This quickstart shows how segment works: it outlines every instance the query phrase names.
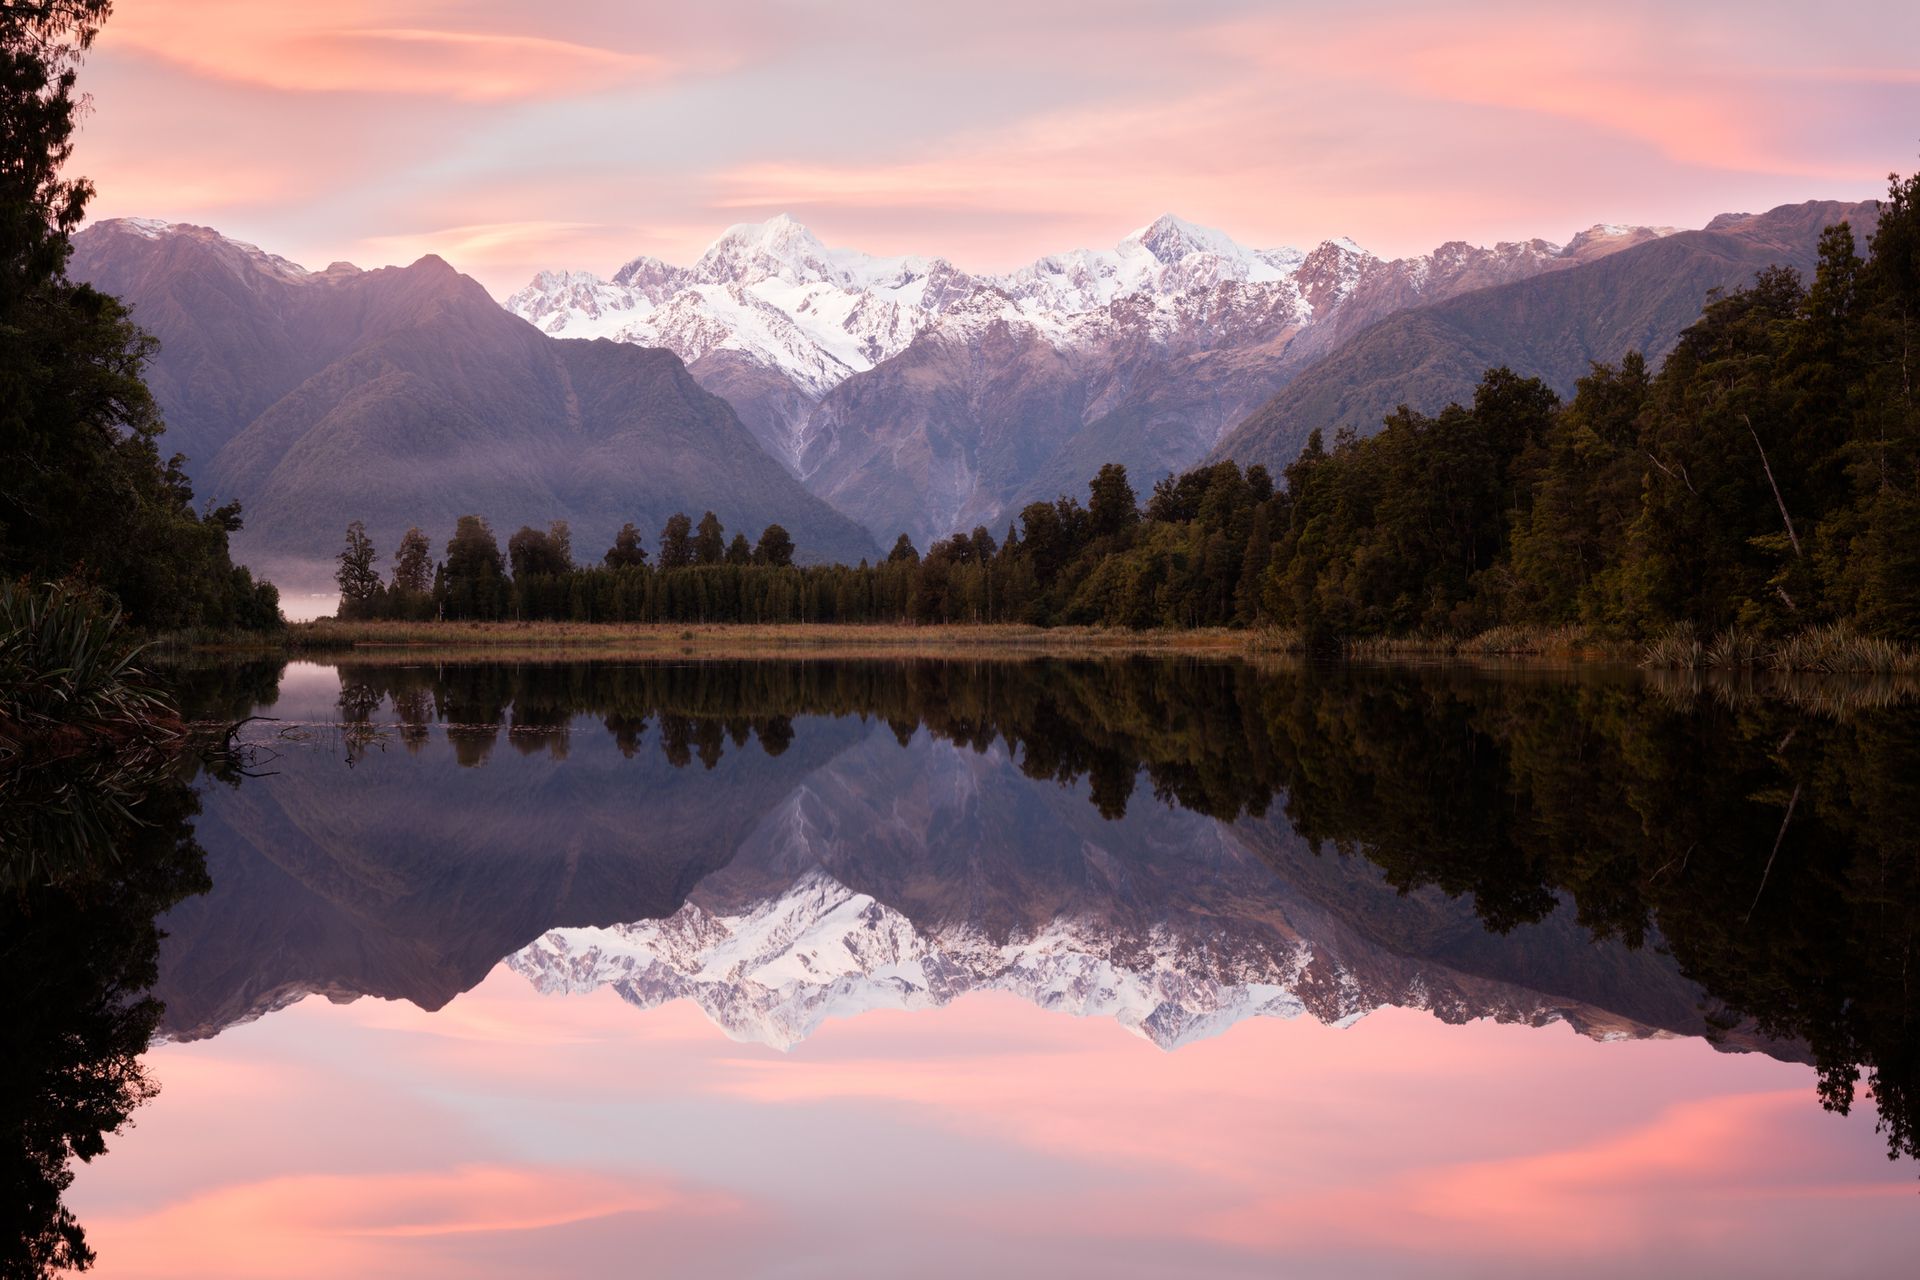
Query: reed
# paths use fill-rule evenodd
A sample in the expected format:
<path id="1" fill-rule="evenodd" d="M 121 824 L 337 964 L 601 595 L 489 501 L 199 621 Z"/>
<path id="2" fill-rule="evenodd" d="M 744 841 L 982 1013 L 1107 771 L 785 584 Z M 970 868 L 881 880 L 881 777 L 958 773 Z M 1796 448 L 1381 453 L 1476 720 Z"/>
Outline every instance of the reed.
<path id="1" fill-rule="evenodd" d="M 1684 622 L 1668 627 L 1647 644 L 1641 653 L 1642 667 L 1657 668 L 1697 669 L 1704 665 L 1704 649 L 1691 623 Z"/>

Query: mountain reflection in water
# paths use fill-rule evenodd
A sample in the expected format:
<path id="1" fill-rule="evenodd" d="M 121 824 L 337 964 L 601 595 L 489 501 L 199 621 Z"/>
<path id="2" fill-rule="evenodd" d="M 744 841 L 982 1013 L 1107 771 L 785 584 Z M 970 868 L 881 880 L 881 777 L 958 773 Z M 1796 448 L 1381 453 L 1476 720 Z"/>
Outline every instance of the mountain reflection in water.
<path id="1" fill-rule="evenodd" d="M 1235 662 L 1135 659 L 1079 662 L 837 661 L 437 664 L 402 661 L 181 670 L 175 678 L 202 717 L 278 716 L 247 727 L 268 776 L 204 784 L 191 825 L 212 889 L 142 897 L 165 933 L 153 986 L 164 1036 L 200 1040 L 319 992 L 337 1001 L 372 994 L 437 1010 L 505 963 L 543 993 L 610 987 L 641 1008 L 688 998 L 733 1038 L 790 1048 L 831 1019 L 879 1008 L 936 1008 L 969 991 L 998 990 L 1047 1009 L 1110 1017 L 1169 1050 L 1218 1034 L 1245 1017 L 1300 1015 L 1342 1025 L 1384 1005 L 1427 1010 L 1444 1021 L 1563 1022 L 1594 1038 L 1686 1036 L 1815 1066 L 1819 1102 L 1845 1112 L 1865 1080 L 1891 1153 L 1913 1155 L 1914 999 L 1907 980 L 1920 916 L 1920 714 L 1891 697 L 1796 697 L 1652 685 L 1633 672 L 1537 673 L 1264 667 Z M 11 950 L 66 946 L 29 930 Z"/>

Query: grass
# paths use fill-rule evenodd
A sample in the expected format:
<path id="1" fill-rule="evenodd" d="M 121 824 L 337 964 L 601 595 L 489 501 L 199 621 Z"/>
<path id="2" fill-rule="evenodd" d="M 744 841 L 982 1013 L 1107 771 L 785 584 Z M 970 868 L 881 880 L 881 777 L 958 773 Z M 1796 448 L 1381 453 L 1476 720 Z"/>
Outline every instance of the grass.
<path id="1" fill-rule="evenodd" d="M 101 610 L 88 596 L 57 585 L 35 590 L 15 583 L 0 583 L 0 764 L 18 757 L 46 758 L 109 742 L 177 736 L 179 726 L 171 707 L 134 664 L 143 647 L 125 638 L 117 611 Z"/>
<path id="2" fill-rule="evenodd" d="M 1650 668 L 1692 670 L 1762 669 L 1775 672 L 1887 676 L 1920 674 L 1920 652 L 1879 637 L 1861 636 L 1843 623 L 1810 628 L 1773 640 L 1741 626 L 1730 627 L 1703 643 L 1689 624 L 1679 624 L 1656 636 L 1642 651 L 1641 665 Z"/>
<path id="3" fill-rule="evenodd" d="M 564 622 L 408 622 L 319 620 L 290 625 L 279 645 L 294 653 L 369 652 L 386 649 L 456 650 L 481 656 L 578 651 L 606 656 L 649 655 L 748 656 L 771 653 L 829 656 L 984 653 L 1050 655 L 1149 653 L 1239 655 L 1302 655 L 1307 649 L 1300 631 L 1279 627 L 1133 630 L 1097 627 L 1044 627 L 1010 624 L 619 624 Z M 1619 658 L 1631 655 L 1593 639 L 1580 627 L 1501 627 L 1476 635 L 1353 638 L 1343 643 L 1344 656 L 1364 660 L 1415 658 Z"/>

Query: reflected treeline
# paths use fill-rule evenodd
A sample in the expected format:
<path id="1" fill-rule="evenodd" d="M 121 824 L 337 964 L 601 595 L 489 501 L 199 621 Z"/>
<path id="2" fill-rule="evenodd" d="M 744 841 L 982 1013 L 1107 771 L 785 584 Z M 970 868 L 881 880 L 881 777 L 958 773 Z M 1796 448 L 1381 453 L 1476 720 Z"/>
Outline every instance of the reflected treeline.
<path id="1" fill-rule="evenodd" d="M 139 1062 L 158 1026 L 162 1006 L 150 996 L 161 937 L 155 919 L 181 900 L 208 888 L 204 854 L 192 836 L 198 796 L 170 757 L 88 758 L 14 771 L 0 779 L 0 854 L 7 880 L 0 888 L 0 970 L 9 975 L 0 998 L 0 1169 L 0 1276 L 36 1276 L 92 1263 L 83 1229 L 61 1201 L 73 1178 L 72 1161 L 95 1158 L 156 1088 Z"/>
<path id="2" fill-rule="evenodd" d="M 1808 1044 L 1819 1066 L 1821 1100 L 1836 1111 L 1851 1107 L 1864 1070 L 1893 1152 L 1916 1153 L 1913 962 L 1920 923 L 1920 717 L 1899 704 L 1869 699 L 1839 715 L 1820 714 L 1791 699 L 1684 694 L 1631 676 L 1495 678 L 1462 670 L 1276 670 L 1237 663 L 1142 658 L 1116 661 L 932 661 L 341 667 L 343 712 L 370 724 L 389 707 L 416 749 L 439 720 L 463 763 L 477 763 L 503 734 L 520 749 L 560 752 L 585 715 L 599 718 L 625 751 L 662 750 L 674 765 L 706 764 L 752 740 L 777 753 L 816 715 L 879 718 L 904 742 L 917 730 L 977 751 L 1002 743 L 1027 776 L 1084 786 L 1102 815 L 1121 817 L 1143 784 L 1156 799 L 1258 831 L 1279 821 L 1317 845 L 1370 859 L 1402 890 L 1428 885 L 1471 898 L 1487 927 L 1501 932 L 1552 913 L 1564 898 L 1595 936 L 1669 947 L 1686 974 L 1722 1004 L 1717 1021 Z"/>

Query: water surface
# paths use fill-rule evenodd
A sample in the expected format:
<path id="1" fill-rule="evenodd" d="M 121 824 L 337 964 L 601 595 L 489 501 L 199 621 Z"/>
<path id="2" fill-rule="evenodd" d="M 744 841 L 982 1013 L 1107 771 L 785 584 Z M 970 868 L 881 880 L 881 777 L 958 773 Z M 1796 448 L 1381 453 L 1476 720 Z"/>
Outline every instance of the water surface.
<path id="1" fill-rule="evenodd" d="M 144 1059 L 161 1092 L 66 1195 L 109 1275 L 606 1274 L 921 1275 L 1619 1274 L 1900 1275 L 1920 1240 L 1911 1122 L 1920 716 L 1882 691 L 1649 685 L 1635 673 L 1270 668 L 1197 660 L 446 664 L 400 660 L 206 668 L 180 673 L 198 715 L 246 723 L 247 755 L 193 781 L 199 812 L 180 817 L 206 882 L 169 881 L 152 984 L 162 1041 Z"/>

